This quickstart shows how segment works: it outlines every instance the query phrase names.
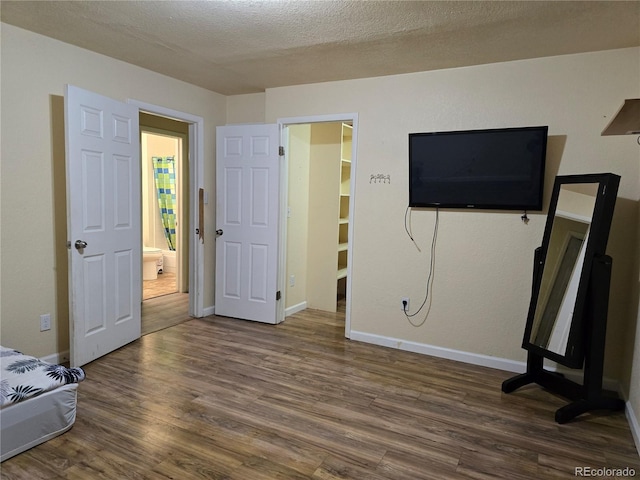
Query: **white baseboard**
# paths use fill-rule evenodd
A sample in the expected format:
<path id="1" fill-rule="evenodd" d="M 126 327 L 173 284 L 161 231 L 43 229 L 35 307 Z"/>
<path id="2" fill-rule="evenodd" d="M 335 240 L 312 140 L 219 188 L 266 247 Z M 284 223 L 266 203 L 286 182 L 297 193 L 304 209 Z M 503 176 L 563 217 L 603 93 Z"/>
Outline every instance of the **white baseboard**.
<path id="1" fill-rule="evenodd" d="M 57 353 L 46 356 L 40 358 L 42 361 L 53 364 L 58 364 L 65 363 L 69 362 L 69 350 Z"/>
<path id="2" fill-rule="evenodd" d="M 631 405 L 627 400 L 625 412 L 638 453 L 640 456 L 640 426 L 638 418 Z"/>
<path id="3" fill-rule="evenodd" d="M 307 302 L 305 301 L 296 305 L 289 307 L 285 309 L 285 317 L 289 316 L 304 310 L 307 308 Z"/>
<path id="4" fill-rule="evenodd" d="M 205 307 L 203 310 L 203 315 L 204 317 L 212 315 L 216 314 L 215 313 L 215 306 L 208 306 L 210 307 Z"/>
<path id="5" fill-rule="evenodd" d="M 371 334 L 363 332 L 351 331 L 350 339 L 401 350 L 443 358 L 470 364 L 492 368 L 509 372 L 522 373 L 526 372 L 526 362 L 523 362 L 480 354 L 467 352 L 389 337 Z M 582 371 L 568 369 L 554 364 L 548 366 L 545 361 L 545 368 L 551 371 L 558 371 L 573 381 L 582 384 Z M 618 381 L 608 378 L 603 378 L 603 388 L 618 392 L 620 391 L 620 385 Z"/>
<path id="6" fill-rule="evenodd" d="M 401 350 L 433 356 L 501 370 L 518 373 L 524 373 L 526 370 L 526 363 L 501 358 L 455 350 L 431 345 L 361 332 L 351 331 L 350 339 Z"/>

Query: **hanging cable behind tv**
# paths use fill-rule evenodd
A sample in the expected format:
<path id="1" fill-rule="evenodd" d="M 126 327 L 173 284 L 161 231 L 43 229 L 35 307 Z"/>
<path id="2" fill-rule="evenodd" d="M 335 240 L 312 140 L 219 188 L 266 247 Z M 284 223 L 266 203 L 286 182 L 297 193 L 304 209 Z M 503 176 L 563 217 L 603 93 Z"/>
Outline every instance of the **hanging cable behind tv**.
<path id="1" fill-rule="evenodd" d="M 433 275 L 435 267 L 435 252 L 439 222 L 439 208 L 436 208 L 435 213 L 435 221 L 430 251 L 429 268 L 425 289 L 425 293 L 423 301 L 415 313 L 409 313 L 407 304 L 403 302 L 403 312 L 409 323 L 415 327 L 419 327 L 423 325 L 427 318 L 429 313 L 432 296 L 432 289 Z M 414 239 L 407 221 L 409 216 L 410 207 L 408 205 L 405 214 L 405 231 L 418 250 L 421 251 Z M 423 311 L 429 300 L 429 308 L 425 314 L 424 318 L 418 324 L 411 320 Z"/>

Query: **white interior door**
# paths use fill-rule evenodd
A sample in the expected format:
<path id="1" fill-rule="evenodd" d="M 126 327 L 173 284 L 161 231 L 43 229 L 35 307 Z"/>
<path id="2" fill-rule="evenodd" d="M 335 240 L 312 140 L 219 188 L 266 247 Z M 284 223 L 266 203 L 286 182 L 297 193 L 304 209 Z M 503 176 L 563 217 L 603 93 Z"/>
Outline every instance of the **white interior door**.
<path id="1" fill-rule="evenodd" d="M 279 192 L 279 125 L 262 125 L 223 126 L 217 128 L 217 147 L 216 184 L 217 190 L 216 213 L 218 234 L 216 242 L 216 271 L 215 314 L 267 323 L 277 323 L 277 292 Z"/>
<path id="2" fill-rule="evenodd" d="M 68 234 L 69 247 L 70 343 L 71 366 L 83 365 L 140 337 L 141 327 L 141 240 L 139 133 L 138 108 L 97 94 L 68 85 L 65 92 L 65 120 Z"/>

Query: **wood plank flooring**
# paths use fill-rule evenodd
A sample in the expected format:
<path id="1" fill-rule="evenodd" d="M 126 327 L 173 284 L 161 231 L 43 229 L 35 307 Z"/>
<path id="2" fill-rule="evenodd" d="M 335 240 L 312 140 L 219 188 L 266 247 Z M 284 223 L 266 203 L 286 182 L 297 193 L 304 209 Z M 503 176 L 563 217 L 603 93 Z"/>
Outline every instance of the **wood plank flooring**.
<path id="1" fill-rule="evenodd" d="M 566 401 L 532 385 L 509 395 L 501 394 L 500 385 L 511 373 L 345 340 L 343 315 L 308 310 L 288 318 L 283 325 L 273 326 L 218 317 L 194 319 L 148 335 L 86 366 L 87 379 L 80 385 L 77 420 L 70 432 L 2 463 L 2 479 L 232 479 L 245 480 L 290 479 L 368 479 L 372 480 L 471 479 L 575 479 L 575 467 L 632 467 L 640 476 L 640 461 L 624 414 L 586 415 L 564 426 L 554 422 L 554 411 Z"/>
<path id="2" fill-rule="evenodd" d="M 189 315 L 189 293 L 173 293 L 144 300 L 142 304 L 142 311 L 141 334 L 146 335 L 184 322 L 191 319 Z"/>
<path id="3" fill-rule="evenodd" d="M 176 275 L 173 273 L 165 272 L 157 275 L 157 279 L 153 280 L 143 280 L 143 285 L 142 289 L 143 293 L 143 300 L 146 300 L 165 295 L 178 292 Z"/>

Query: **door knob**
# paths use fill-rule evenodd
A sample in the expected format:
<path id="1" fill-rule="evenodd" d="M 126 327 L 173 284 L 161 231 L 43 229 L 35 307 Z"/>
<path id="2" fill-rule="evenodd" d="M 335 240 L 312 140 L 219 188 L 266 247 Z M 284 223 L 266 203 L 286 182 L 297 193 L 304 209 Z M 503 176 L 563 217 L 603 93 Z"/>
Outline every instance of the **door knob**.
<path id="1" fill-rule="evenodd" d="M 219 236 L 223 235 L 223 230 L 221 229 L 217 229 L 215 233 L 216 233 L 217 236 Z"/>
<path id="2" fill-rule="evenodd" d="M 80 240 L 76 240 L 75 244 L 75 248 L 78 250 L 81 250 L 87 247 L 87 242 Z"/>

